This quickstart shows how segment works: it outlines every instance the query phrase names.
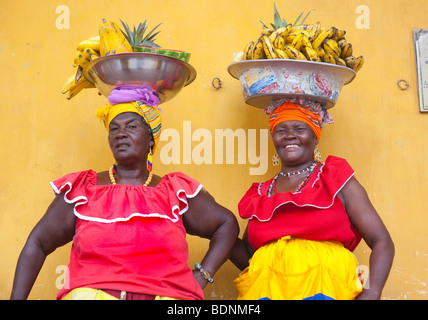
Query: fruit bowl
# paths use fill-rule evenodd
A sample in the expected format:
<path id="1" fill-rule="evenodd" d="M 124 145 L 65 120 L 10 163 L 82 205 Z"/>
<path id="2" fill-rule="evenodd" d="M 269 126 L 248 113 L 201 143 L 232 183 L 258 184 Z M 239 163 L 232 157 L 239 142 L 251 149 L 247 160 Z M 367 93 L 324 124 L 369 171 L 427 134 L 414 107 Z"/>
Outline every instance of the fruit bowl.
<path id="1" fill-rule="evenodd" d="M 189 64 L 179 59 L 158 54 L 146 53 L 133 52 L 129 53 L 122 53 L 105 56 L 92 60 L 84 67 L 83 72 L 84 77 L 90 82 L 94 84 L 102 95 L 108 97 L 112 89 L 119 85 L 133 85 L 137 86 L 146 85 L 150 86 L 158 95 L 161 103 L 168 101 L 174 97 L 183 87 L 188 85 L 193 82 L 196 77 L 196 70 Z"/>
<path id="2" fill-rule="evenodd" d="M 272 100 L 291 98 L 307 99 L 318 102 L 324 107 L 328 109 L 332 107 L 336 104 L 340 92 L 343 86 L 351 82 L 356 77 L 356 72 L 350 68 L 326 63 L 299 60 L 279 59 L 264 59 L 262 60 L 253 60 L 236 62 L 229 65 L 228 72 L 235 78 L 240 80 L 245 100 L 247 104 L 260 108 L 264 108 L 272 104 Z"/>

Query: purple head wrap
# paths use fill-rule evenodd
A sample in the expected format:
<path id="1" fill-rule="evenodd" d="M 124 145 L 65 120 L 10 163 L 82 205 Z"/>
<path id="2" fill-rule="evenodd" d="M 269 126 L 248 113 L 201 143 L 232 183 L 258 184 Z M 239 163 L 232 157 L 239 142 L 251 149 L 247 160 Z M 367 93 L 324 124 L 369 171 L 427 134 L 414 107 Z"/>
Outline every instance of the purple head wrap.
<path id="1" fill-rule="evenodd" d="M 149 106 L 153 107 L 158 106 L 160 101 L 159 98 L 150 86 L 146 85 L 139 86 L 131 85 L 122 85 L 114 88 L 111 92 L 108 98 L 108 102 L 113 105 L 123 103 L 131 102 L 136 101 L 140 101 Z"/>

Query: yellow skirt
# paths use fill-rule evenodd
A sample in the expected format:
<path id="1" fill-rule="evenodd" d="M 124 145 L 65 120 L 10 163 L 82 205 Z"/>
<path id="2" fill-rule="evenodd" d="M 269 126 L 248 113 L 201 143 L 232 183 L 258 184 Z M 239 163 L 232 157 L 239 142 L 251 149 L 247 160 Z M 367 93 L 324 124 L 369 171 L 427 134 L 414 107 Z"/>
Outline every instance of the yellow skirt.
<path id="1" fill-rule="evenodd" d="M 353 300 L 363 290 L 359 276 L 359 269 L 355 256 L 340 243 L 328 241 L 313 241 L 287 236 L 274 242 L 270 242 L 256 251 L 250 261 L 249 265 L 234 282 L 239 292 L 238 300 L 254 300 L 261 299 L 284 300 L 300 300 L 304 299 L 325 300 Z"/>
<path id="2" fill-rule="evenodd" d="M 99 289 L 87 288 L 76 288 L 63 297 L 61 300 L 120 300 L 115 297 Z M 156 295 L 155 300 L 178 300 L 173 298 L 161 296 L 157 296 Z"/>

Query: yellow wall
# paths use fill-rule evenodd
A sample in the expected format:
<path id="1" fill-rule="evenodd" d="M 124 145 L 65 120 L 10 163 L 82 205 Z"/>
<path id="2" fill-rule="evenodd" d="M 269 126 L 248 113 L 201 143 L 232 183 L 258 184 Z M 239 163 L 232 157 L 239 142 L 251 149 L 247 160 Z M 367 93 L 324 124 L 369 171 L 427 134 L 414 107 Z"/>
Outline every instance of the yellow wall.
<path id="1" fill-rule="evenodd" d="M 44 213 L 53 196 L 48 182 L 70 172 L 92 168 L 97 171 L 107 170 L 112 162 L 104 129 L 94 117 L 95 109 L 105 103 L 105 98 L 97 96 L 96 91 L 88 90 L 68 102 L 60 92 L 63 83 L 73 71 L 72 64 L 76 43 L 96 34 L 102 18 L 127 21 L 131 25 L 148 18 L 151 26 L 163 21 L 158 41 L 163 47 L 192 51 L 191 63 L 198 72 L 197 80 L 164 106 L 164 127 L 178 130 L 182 139 L 180 147 L 183 156 L 183 134 L 183 121 L 191 121 L 191 130 L 206 129 L 213 139 L 212 164 L 201 165 L 180 163 L 165 165 L 157 152 L 154 169 L 159 175 L 176 170 L 183 171 L 203 183 L 219 202 L 237 214 L 237 203 L 252 182 L 270 178 L 279 169 L 270 163 L 274 150 L 269 140 L 269 168 L 263 175 L 249 175 L 249 169 L 258 166 L 249 163 L 239 164 L 237 146 L 233 164 L 215 164 L 214 138 L 216 129 L 243 129 L 247 138 L 250 129 L 256 129 L 258 151 L 260 133 L 267 128 L 267 119 L 259 110 L 244 103 L 239 83 L 228 75 L 227 68 L 234 52 L 240 51 L 248 41 L 255 39 L 260 31 L 260 19 L 267 23 L 273 20 L 273 1 L 247 0 L 205 0 L 143 1 L 139 0 L 45 1 L 20 0 L 12 1 L 1 0 L 0 19 L 2 30 L 0 37 L 0 122 L 0 199 L 1 203 L 0 226 L 0 299 L 9 298 L 17 258 L 31 229 Z M 428 28 L 428 7 L 425 0 L 415 0 L 404 4 L 397 0 L 364 0 L 370 11 L 369 29 L 358 29 L 356 8 L 363 2 L 355 0 L 307 1 L 289 0 L 276 2 L 284 18 L 293 19 L 302 11 L 314 9 L 307 22 L 321 21 L 323 25 L 334 25 L 345 30 L 357 53 L 365 55 L 366 63 L 354 82 L 344 88 L 337 104 L 331 111 L 336 123 L 325 128 L 320 146 L 324 158 L 329 154 L 347 158 L 391 233 L 396 245 L 396 258 L 383 294 L 384 299 L 426 299 L 428 278 L 427 205 L 428 114 L 419 113 L 415 59 L 412 29 Z M 54 299 L 58 280 L 57 267 L 67 264 L 70 246 L 68 245 L 49 255 L 29 299 Z M 240 272 L 228 261 L 217 274 L 215 284 L 205 289 L 206 299 L 234 299 L 237 293 L 231 282 Z M 200 261 L 208 242 L 189 236 L 191 254 L 189 263 Z M 57 29 L 58 5 L 67 5 L 70 11 L 70 29 Z M 364 243 L 355 252 L 360 264 L 367 265 L 370 251 Z M 395 83 L 400 79 L 409 80 L 410 88 L 404 92 Z M 223 83 L 223 89 L 215 90 L 210 83 L 218 76 Z M 169 143 L 163 140 L 158 150 Z M 192 150 L 199 142 L 194 140 L 191 145 Z M 242 232 L 246 224 L 240 219 Z"/>

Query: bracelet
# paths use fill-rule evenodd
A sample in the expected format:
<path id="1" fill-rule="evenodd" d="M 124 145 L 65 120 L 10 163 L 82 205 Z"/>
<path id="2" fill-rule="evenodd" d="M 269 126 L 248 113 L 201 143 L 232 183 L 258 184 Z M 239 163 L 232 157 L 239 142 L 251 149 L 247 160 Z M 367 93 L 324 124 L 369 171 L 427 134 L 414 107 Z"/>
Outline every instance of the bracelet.
<path id="1" fill-rule="evenodd" d="M 208 282 L 213 283 L 214 281 L 214 280 L 207 271 L 203 269 L 201 264 L 199 263 L 195 263 L 194 267 L 202 273 L 203 278 L 207 280 Z"/>

